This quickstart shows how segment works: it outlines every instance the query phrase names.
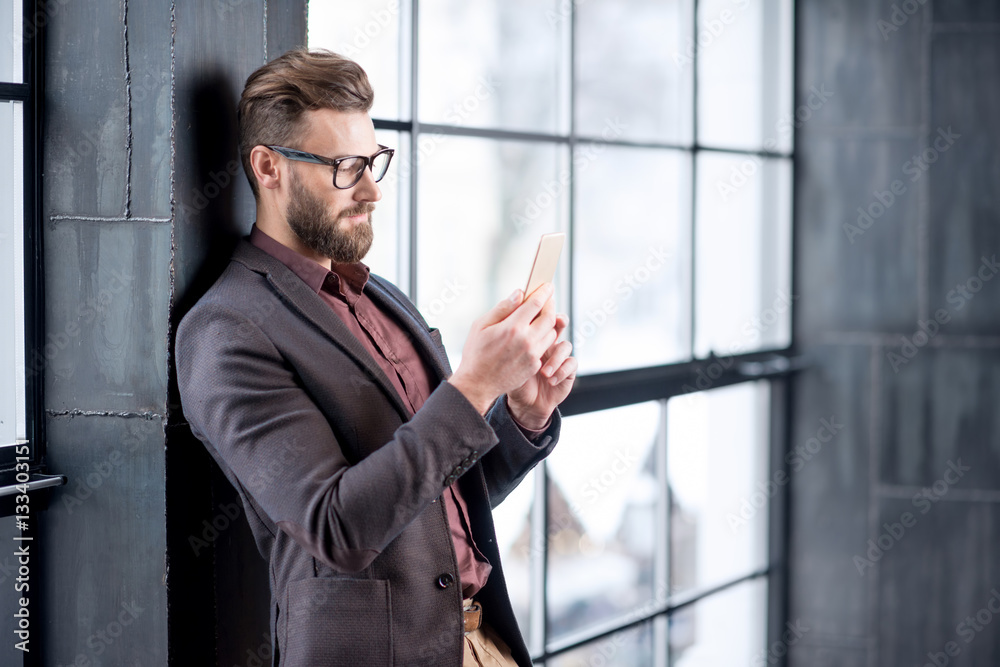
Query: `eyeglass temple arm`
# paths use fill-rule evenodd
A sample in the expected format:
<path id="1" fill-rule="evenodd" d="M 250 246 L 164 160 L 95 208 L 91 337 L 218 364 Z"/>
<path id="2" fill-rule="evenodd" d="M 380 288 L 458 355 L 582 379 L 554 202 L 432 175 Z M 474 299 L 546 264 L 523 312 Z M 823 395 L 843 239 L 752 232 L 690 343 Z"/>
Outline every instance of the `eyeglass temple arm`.
<path id="1" fill-rule="evenodd" d="M 333 166 L 333 160 L 328 160 L 307 152 L 282 147 L 268 146 L 273 150 L 289 158 L 294 160 L 318 164 Z"/>

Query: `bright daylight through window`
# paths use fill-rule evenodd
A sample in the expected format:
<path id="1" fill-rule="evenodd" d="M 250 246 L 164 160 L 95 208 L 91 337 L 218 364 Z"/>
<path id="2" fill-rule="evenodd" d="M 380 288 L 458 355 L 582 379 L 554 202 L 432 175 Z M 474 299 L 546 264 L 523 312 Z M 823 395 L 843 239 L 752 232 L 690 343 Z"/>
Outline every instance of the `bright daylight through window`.
<path id="1" fill-rule="evenodd" d="M 698 391 L 665 390 L 653 400 L 608 400 L 566 415 L 560 447 L 494 513 L 515 613 L 537 664 L 559 667 L 606 664 L 699 666 L 747 664 L 768 654 L 775 619 L 774 528 L 773 453 L 784 445 L 773 425 L 783 406 L 780 380 L 715 381 L 744 354 L 786 350 L 791 342 L 792 28 L 791 0 L 482 0 L 366 0 L 348 3 L 310 0 L 308 44 L 351 56 L 367 70 L 376 94 L 372 111 L 378 142 L 397 149 L 374 219 L 376 241 L 365 263 L 409 292 L 432 326 L 439 327 L 455 368 L 471 321 L 525 281 L 540 234 L 565 231 L 568 239 L 555 281 L 557 306 L 572 317 L 570 334 L 583 382 L 592 374 L 640 374 L 655 367 L 699 368 Z"/>
<path id="2" fill-rule="evenodd" d="M 5 158 L 0 165 L 0 224 L 0 286 L 0 322 L 4 323 L 0 337 L 0 448 L 27 439 L 25 352 L 24 208 L 23 197 L 24 146 L 24 103 L 11 97 L 0 96 L 0 147 Z M 0 84 L 21 84 L 23 67 L 21 45 L 17 40 L 5 40 L 0 46 Z M 16 35 L 21 21 L 21 2 L 0 2 L 0 35 Z"/>

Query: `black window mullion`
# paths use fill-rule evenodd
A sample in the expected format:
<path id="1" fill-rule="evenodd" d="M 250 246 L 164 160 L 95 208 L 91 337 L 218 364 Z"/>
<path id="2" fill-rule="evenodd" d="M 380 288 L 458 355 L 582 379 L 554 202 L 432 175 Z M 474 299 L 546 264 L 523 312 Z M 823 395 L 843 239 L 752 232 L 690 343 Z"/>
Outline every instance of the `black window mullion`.
<path id="1" fill-rule="evenodd" d="M 678 611 L 695 604 L 702 600 L 742 584 L 761 578 L 769 578 L 772 573 L 772 568 L 768 566 L 705 588 L 699 589 L 646 606 L 638 612 L 610 621 L 588 630 L 547 645 L 543 655 L 532 656 L 533 661 L 543 661 L 649 622 L 661 616 L 669 617 Z"/>
<path id="2" fill-rule="evenodd" d="M 30 85 L 26 83 L 20 83 L 2 82 L 0 85 L 0 101 L 16 101 L 27 102 L 30 96 Z"/>
<path id="3" fill-rule="evenodd" d="M 419 0 L 412 0 L 410 20 L 410 119 L 411 140 L 410 145 L 409 215 L 409 263 L 408 270 L 409 278 L 408 293 L 415 304 L 418 299 L 417 287 L 418 223 L 418 162 L 419 136 L 421 131 L 418 113 L 418 84 L 419 6 Z"/>
<path id="4" fill-rule="evenodd" d="M 696 239 L 697 225 L 697 148 L 699 144 L 698 129 L 698 0 L 692 0 L 691 33 L 692 44 L 691 65 L 692 69 L 691 90 L 691 128 L 692 150 L 690 156 L 691 171 L 690 176 L 690 225 L 689 229 L 690 267 L 690 283 L 689 296 L 690 302 L 689 339 L 689 357 L 694 359 L 697 312 L 696 270 L 697 266 L 697 243 Z"/>

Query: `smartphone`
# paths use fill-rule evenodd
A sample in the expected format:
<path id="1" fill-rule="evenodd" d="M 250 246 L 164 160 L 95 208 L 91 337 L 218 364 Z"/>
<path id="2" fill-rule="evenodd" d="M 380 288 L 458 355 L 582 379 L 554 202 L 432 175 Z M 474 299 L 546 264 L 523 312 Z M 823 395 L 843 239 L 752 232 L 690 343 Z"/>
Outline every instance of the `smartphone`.
<path id="1" fill-rule="evenodd" d="M 524 294 L 526 298 L 543 283 L 553 281 L 558 262 L 565 239 L 565 233 L 546 233 L 541 236 Z"/>

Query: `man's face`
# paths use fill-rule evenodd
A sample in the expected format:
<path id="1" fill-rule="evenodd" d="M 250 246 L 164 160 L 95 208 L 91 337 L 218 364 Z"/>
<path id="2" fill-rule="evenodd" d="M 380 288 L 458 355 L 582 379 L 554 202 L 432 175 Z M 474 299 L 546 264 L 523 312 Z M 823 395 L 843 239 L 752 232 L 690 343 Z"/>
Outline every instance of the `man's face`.
<path id="1" fill-rule="evenodd" d="M 350 189 L 336 189 L 333 184 L 333 168 L 328 166 L 290 161 L 288 197 L 285 215 L 289 227 L 302 243 L 312 251 L 337 263 L 359 262 L 369 251 L 373 238 L 371 214 L 381 194 L 370 170 L 366 169 L 360 181 Z M 348 113 L 329 110 L 317 110 L 306 113 L 305 131 L 295 143 L 294 148 L 326 157 L 335 158 L 351 155 L 371 155 L 378 150 L 372 123 L 367 113 Z"/>

